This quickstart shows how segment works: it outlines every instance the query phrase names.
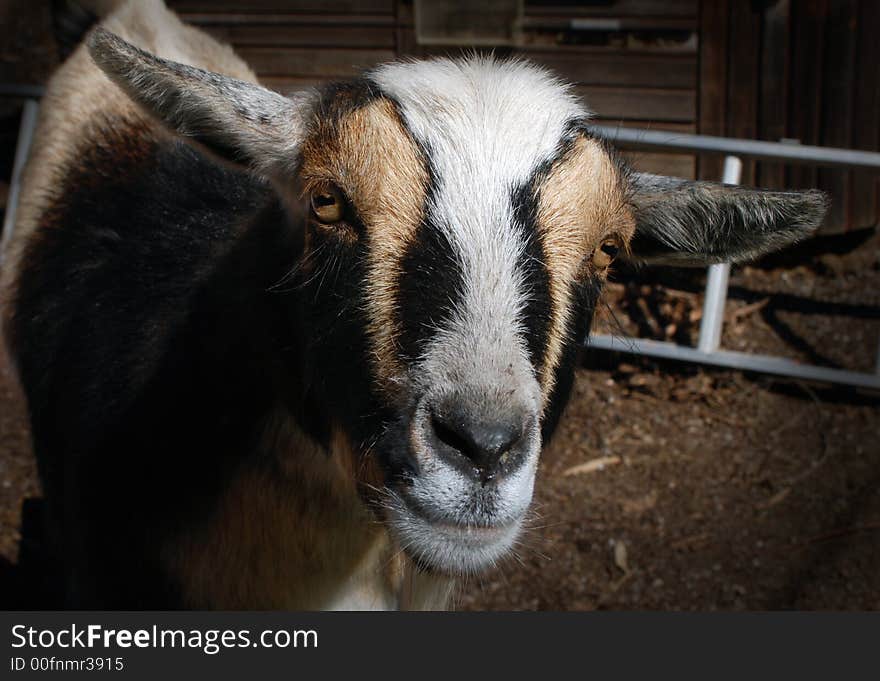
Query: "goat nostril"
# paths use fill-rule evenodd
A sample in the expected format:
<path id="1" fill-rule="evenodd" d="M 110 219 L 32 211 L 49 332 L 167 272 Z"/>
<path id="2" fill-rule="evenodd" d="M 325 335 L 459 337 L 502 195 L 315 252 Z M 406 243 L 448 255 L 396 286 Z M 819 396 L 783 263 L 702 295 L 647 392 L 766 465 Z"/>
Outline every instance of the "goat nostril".
<path id="1" fill-rule="evenodd" d="M 488 422 L 478 419 L 470 418 L 459 413 L 450 414 L 432 414 L 430 423 L 437 440 L 457 455 L 465 458 L 476 468 L 475 472 L 486 482 L 492 479 L 500 469 L 505 468 L 516 458 L 512 450 L 523 436 L 523 427 L 520 419 L 506 421 Z"/>
<path id="2" fill-rule="evenodd" d="M 477 454 L 474 450 L 473 443 L 456 429 L 438 418 L 437 416 L 433 416 L 431 420 L 432 425 L 435 435 L 439 440 L 453 449 L 461 453 L 471 460 L 475 459 Z"/>

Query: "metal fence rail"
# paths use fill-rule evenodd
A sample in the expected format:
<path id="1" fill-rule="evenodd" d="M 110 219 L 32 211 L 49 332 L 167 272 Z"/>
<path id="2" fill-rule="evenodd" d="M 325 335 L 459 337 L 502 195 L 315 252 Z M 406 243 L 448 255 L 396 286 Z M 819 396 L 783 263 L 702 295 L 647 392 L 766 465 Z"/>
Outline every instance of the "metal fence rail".
<path id="1" fill-rule="evenodd" d="M 876 152 L 744 139 L 669 132 L 646 129 L 603 126 L 593 126 L 592 130 L 598 135 L 612 142 L 620 148 L 671 153 L 695 153 L 725 155 L 768 161 L 778 161 L 787 163 L 851 169 L 855 168 L 880 170 L 880 153 Z"/>
<path id="2" fill-rule="evenodd" d="M 801 363 L 782 357 L 721 350 L 720 344 L 727 294 L 730 264 L 719 264 L 708 267 L 703 310 L 697 348 L 679 345 L 672 342 L 594 334 L 585 341 L 586 347 L 765 373 L 785 377 L 819 381 L 865 389 L 880 390 L 880 345 L 878 351 L 874 373 L 850 371 Z M 725 154 L 725 160 L 722 181 L 728 184 L 740 184 L 743 157 L 747 158 L 830 167 L 867 169 L 880 172 L 880 153 L 852 150 L 666 132 L 640 129 L 594 126 L 593 132 L 624 149 L 675 153 L 690 152 Z"/>
<path id="3" fill-rule="evenodd" d="M 24 103 L 17 141 L 6 207 L 0 239 L 0 265 L 2 265 L 5 252 L 13 230 L 16 216 L 21 185 L 21 178 L 25 162 L 28 156 L 37 122 L 39 105 L 36 99 L 27 99 Z"/>
<path id="4" fill-rule="evenodd" d="M 10 241 L 15 222 L 21 185 L 21 178 L 26 160 L 27 160 L 37 124 L 39 108 L 39 100 L 44 94 L 44 86 L 0 83 L 0 98 L 23 99 L 24 103 L 20 123 L 7 201 L 0 238 L 0 267 L 2 265 L 7 246 Z"/>

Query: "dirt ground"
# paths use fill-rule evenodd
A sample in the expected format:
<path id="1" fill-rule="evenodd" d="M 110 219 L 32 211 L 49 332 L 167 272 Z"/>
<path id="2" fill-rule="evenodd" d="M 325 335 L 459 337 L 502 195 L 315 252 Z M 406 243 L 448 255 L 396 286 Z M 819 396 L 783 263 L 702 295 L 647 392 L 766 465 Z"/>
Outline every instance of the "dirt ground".
<path id="1" fill-rule="evenodd" d="M 880 397 L 731 371 L 715 371 L 587 350 L 577 376 L 572 400 L 558 435 L 544 451 L 530 526 L 514 556 L 493 572 L 463 583 L 455 600 L 459 609 L 652 609 L 679 610 L 880 609 Z M 723 344 L 725 348 L 767 352 L 861 370 L 872 368 L 880 332 L 880 251 L 876 238 L 849 255 L 812 258 L 806 266 L 767 269 L 745 268 L 734 271 Z M 699 323 L 701 272 L 647 270 L 610 285 L 595 329 L 619 334 L 632 332 L 693 343 Z M 0 364 L 0 563 L 10 575 L 17 558 L 21 500 L 39 494 L 24 408 L 4 354 Z"/>

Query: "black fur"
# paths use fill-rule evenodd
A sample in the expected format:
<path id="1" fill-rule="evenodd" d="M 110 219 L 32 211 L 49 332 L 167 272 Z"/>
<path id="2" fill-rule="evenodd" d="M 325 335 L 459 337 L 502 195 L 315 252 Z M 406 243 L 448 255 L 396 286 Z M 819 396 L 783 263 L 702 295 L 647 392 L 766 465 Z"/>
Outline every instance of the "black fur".
<path id="1" fill-rule="evenodd" d="M 52 22 L 53 33 L 58 47 L 58 57 L 62 60 L 66 59 L 76 48 L 90 28 L 97 22 L 98 16 L 75 0 L 52 0 L 51 4 Z"/>
<path id="2" fill-rule="evenodd" d="M 430 212 L 437 186 L 437 172 L 430 162 L 431 156 L 430 150 L 423 147 L 416 138 L 411 138 L 419 150 L 427 169 L 428 179 L 422 211 L 423 219 L 401 261 L 401 273 L 397 283 L 398 294 L 396 304 L 401 332 L 401 347 L 403 356 L 410 361 L 417 359 L 436 330 L 448 321 L 455 307 L 463 298 L 464 274 L 447 237 Z"/>
<path id="3" fill-rule="evenodd" d="M 305 376 L 307 414 L 304 422 L 314 437 L 327 445 L 333 421 L 344 427 L 356 445 L 369 445 L 380 433 L 387 416 L 372 388 L 375 383 L 368 354 L 368 348 L 365 288 L 368 242 L 363 237 L 353 241 L 325 229 L 316 229 L 311 225 L 311 252 L 316 254 L 315 259 L 300 270 L 294 282 L 303 304 L 304 333 L 309 340 L 303 350 L 308 360 Z M 356 215 L 349 215 L 349 226 L 362 237 L 366 231 Z"/>
<path id="4" fill-rule="evenodd" d="M 304 301 L 303 318 L 308 343 L 304 350 L 309 359 L 305 380 L 306 392 L 304 422 L 308 431 L 321 442 L 327 443 L 333 421 L 345 428 L 356 446 L 370 446 L 380 436 L 390 416 L 373 390 L 375 384 L 368 348 L 365 288 L 367 252 L 370 247 L 368 231 L 351 205 L 343 219 L 358 238 L 350 240 L 328 229 L 318 229 L 310 222 L 311 251 L 315 256 L 298 269 L 292 283 Z M 315 110 L 315 117 L 331 129 L 347 114 L 369 104 L 381 95 L 368 80 L 360 78 L 324 85 Z"/>
<path id="5" fill-rule="evenodd" d="M 335 125 L 345 116 L 351 112 L 367 106 L 378 98 L 385 96 L 373 83 L 365 78 L 357 78 L 345 81 L 337 81 L 325 84 L 320 89 L 320 96 L 315 112 L 315 118 Z"/>
<path id="6" fill-rule="evenodd" d="M 398 283 L 398 303 L 401 331 L 401 349 L 406 359 L 413 360 L 419 357 L 426 344 L 435 333 L 449 319 L 455 306 L 461 299 L 463 288 L 463 273 L 445 234 L 430 221 L 424 221 L 417 231 L 416 237 L 405 253 L 401 263 L 401 273 Z"/>
<path id="7" fill-rule="evenodd" d="M 547 161 L 537 168 L 528 182 L 514 192 L 513 203 L 516 209 L 516 220 L 526 244 L 525 255 L 520 264 L 529 294 L 524 316 L 529 350 L 536 373 L 543 368 L 550 324 L 553 314 L 561 314 L 550 294 L 549 277 L 539 233 L 537 215 L 540 186 L 556 163 L 570 153 L 579 135 L 588 134 L 584 121 L 576 119 L 569 122 L 554 158 Z M 569 398 L 580 343 L 588 336 L 592 318 L 602 287 L 602 281 L 595 277 L 583 281 L 576 282 L 571 297 L 572 308 L 565 331 L 565 344 L 554 374 L 554 387 L 549 397 L 542 421 L 542 442 L 547 443 L 556 429 Z M 617 163 L 617 155 L 612 152 L 611 156 Z"/>
<path id="8" fill-rule="evenodd" d="M 103 130 L 99 144 L 81 149 L 26 256 L 10 333 L 29 403 L 36 451 L 61 551 L 77 569 L 68 575 L 70 606 L 110 608 L 179 607 L 177 586 L 167 581 L 158 563 L 158 547 L 164 535 L 199 518 L 253 443 L 261 418 L 281 400 L 300 410 L 303 400 L 286 393 L 290 385 L 300 385 L 302 334 L 291 326 L 299 299 L 267 292 L 300 255 L 301 235 L 289 225 L 273 195 L 257 180 L 220 166 L 184 144 L 117 126 Z"/>
<path id="9" fill-rule="evenodd" d="M 512 199 L 515 212 L 515 222 L 526 245 L 523 257 L 518 264 L 523 276 L 524 287 L 527 294 L 523 315 L 527 344 L 531 360 L 536 372 L 540 372 L 544 362 L 550 323 L 553 311 L 553 304 L 549 288 L 549 275 L 545 262 L 545 256 L 539 233 L 537 216 L 538 204 L 537 186 L 546 174 L 548 166 L 539 170 L 532 179 L 514 192 Z"/>
<path id="10" fill-rule="evenodd" d="M 311 222 L 293 225 L 270 187 L 147 125 L 117 121 L 98 123 L 60 178 L 61 186 L 25 256 L 9 332 L 28 397 L 35 444 L 59 556 L 65 557 L 68 606 L 104 608 L 171 608 L 183 605 L 178 586 L 170 582 L 159 562 L 160 548 L 169 534 L 200 521 L 239 467 L 272 463 L 256 461 L 258 439 L 267 416 L 281 406 L 294 415 L 307 432 L 326 445 L 335 427 L 342 427 L 357 447 L 375 444 L 392 420 L 375 394 L 367 353 L 365 288 L 367 239 L 351 239 Z M 362 105 L 371 93 L 356 84 L 324 94 L 344 102 L 323 103 L 324 110 Z M 361 238 L 366 232 L 353 210 L 346 219 Z M 312 257 L 302 258 L 306 234 Z"/>
<path id="11" fill-rule="evenodd" d="M 578 282 L 573 290 L 572 309 L 565 332 L 566 340 L 560 360 L 555 371 L 555 384 L 544 413 L 542 424 L 542 442 L 547 444 L 557 428 L 569 399 L 581 343 L 588 337 L 593 317 L 602 289 L 602 282 L 596 277 L 590 277 L 586 281 Z"/>

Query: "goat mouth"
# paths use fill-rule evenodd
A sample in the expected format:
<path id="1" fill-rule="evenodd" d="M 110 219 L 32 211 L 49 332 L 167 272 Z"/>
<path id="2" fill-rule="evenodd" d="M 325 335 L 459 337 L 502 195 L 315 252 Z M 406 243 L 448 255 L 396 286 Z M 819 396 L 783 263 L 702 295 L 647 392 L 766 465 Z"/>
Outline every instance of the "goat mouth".
<path id="1" fill-rule="evenodd" d="M 456 575 L 473 574 L 492 567 L 505 556 L 515 543 L 520 531 L 522 518 L 501 522 L 494 522 L 490 519 L 482 518 L 478 521 L 462 523 L 452 522 L 431 517 L 397 495 L 397 502 L 391 506 L 388 520 L 391 528 L 402 548 L 420 567 Z"/>

